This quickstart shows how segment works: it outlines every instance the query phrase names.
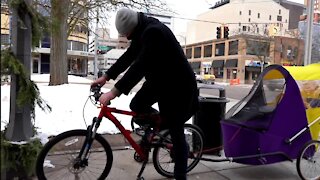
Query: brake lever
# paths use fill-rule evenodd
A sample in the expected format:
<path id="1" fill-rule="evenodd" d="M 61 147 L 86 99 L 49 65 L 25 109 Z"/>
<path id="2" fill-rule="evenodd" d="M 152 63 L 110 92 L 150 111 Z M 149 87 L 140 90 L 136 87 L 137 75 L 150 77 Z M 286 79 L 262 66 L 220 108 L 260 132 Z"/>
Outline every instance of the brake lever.
<path id="1" fill-rule="evenodd" d="M 97 105 L 97 102 L 99 102 L 99 99 L 102 94 L 103 93 L 96 93 L 93 95 L 94 97 Z"/>

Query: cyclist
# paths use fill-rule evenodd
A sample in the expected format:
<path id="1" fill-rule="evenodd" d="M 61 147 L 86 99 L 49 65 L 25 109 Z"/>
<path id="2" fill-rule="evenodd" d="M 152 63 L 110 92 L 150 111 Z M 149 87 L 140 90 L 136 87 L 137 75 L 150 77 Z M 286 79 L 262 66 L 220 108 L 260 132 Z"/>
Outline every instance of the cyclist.
<path id="1" fill-rule="evenodd" d="M 188 150 L 183 131 L 183 125 L 194 114 L 198 107 L 198 93 L 196 81 L 193 71 L 188 62 L 180 45 L 171 30 L 165 25 L 155 18 L 149 17 L 140 12 L 136 12 L 127 8 L 122 8 L 117 12 L 115 24 L 119 34 L 124 36 L 132 42 L 129 47 L 123 55 L 106 71 L 104 75 L 93 82 L 91 86 L 95 86 L 98 84 L 103 85 L 111 79 L 115 80 L 119 74 L 128 69 L 120 80 L 118 80 L 112 89 L 108 92 L 103 94 L 98 101 L 106 105 L 111 100 L 123 94 L 127 95 L 136 84 L 145 77 L 145 81 L 140 89 L 133 98 L 130 104 L 131 110 L 140 113 L 144 113 L 155 112 L 151 105 L 158 103 L 161 119 L 165 121 L 166 126 L 169 130 L 173 143 L 173 149 L 175 156 L 175 162 L 174 175 L 176 179 L 181 180 L 186 179 L 186 173 L 188 154 Z"/>

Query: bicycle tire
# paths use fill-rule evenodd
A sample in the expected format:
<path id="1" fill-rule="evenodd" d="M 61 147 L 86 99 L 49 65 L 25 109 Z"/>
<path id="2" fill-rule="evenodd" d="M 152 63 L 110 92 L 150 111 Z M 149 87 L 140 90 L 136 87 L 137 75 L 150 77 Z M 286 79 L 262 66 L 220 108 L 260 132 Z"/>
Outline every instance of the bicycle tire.
<path id="1" fill-rule="evenodd" d="M 108 175 L 111 169 L 113 161 L 113 157 L 112 150 L 109 144 L 100 134 L 96 134 L 91 147 L 89 151 L 90 155 L 86 166 L 78 168 L 75 168 L 73 163 L 75 159 L 78 155 L 87 135 L 88 134 L 86 130 L 72 130 L 60 134 L 55 137 L 48 142 L 43 148 L 39 154 L 37 159 L 36 166 L 36 172 L 38 179 L 43 180 L 58 179 L 62 179 L 67 176 L 67 177 L 74 176 L 78 179 L 90 179 L 92 176 L 92 179 L 105 179 Z M 92 169 L 92 165 L 97 165 L 98 162 L 98 166 L 101 165 L 101 169 Z M 101 175 L 97 172 L 101 170 Z"/>
<path id="2" fill-rule="evenodd" d="M 307 142 L 301 150 L 299 154 L 299 156 L 296 163 L 297 171 L 301 179 L 306 180 L 316 179 L 320 179 L 320 141 L 316 140 L 312 140 L 308 142 Z"/>
<path id="3" fill-rule="evenodd" d="M 187 173 L 191 171 L 199 162 L 200 161 L 199 159 L 202 155 L 204 140 L 204 138 L 203 133 L 201 129 L 195 125 L 190 124 L 186 124 L 184 125 L 184 129 L 186 136 L 186 140 L 189 147 L 189 155 L 191 155 L 194 157 L 188 159 L 187 172 Z M 163 176 L 170 178 L 174 177 L 174 161 L 171 153 L 170 150 L 165 147 L 155 147 L 153 151 L 153 165 L 157 172 Z M 168 130 L 162 136 L 170 139 L 170 135 Z M 162 138 L 161 141 L 164 141 L 164 138 Z M 163 151 L 163 155 L 162 157 L 162 153 Z M 165 162 L 162 161 L 165 160 Z"/>

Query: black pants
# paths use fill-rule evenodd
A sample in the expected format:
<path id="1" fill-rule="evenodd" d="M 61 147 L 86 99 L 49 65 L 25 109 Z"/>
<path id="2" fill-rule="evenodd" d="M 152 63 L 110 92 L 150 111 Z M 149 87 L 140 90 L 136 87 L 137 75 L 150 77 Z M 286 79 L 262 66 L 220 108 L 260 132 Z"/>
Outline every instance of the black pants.
<path id="1" fill-rule="evenodd" d="M 170 114 L 165 114 L 165 112 L 162 112 L 159 104 L 160 115 L 167 122 L 166 126 L 168 126 L 170 134 L 172 139 L 173 145 L 173 152 L 175 155 L 175 162 L 174 173 L 175 179 L 180 180 L 186 180 L 186 173 L 188 157 L 188 147 L 185 138 L 183 125 L 186 120 L 180 119 L 177 117 L 171 117 Z M 136 94 L 132 100 L 130 104 L 130 109 L 135 112 L 142 113 L 147 113 L 155 111 L 151 106 L 157 102 L 158 102 L 158 99 L 154 93 L 151 89 L 144 85 Z"/>

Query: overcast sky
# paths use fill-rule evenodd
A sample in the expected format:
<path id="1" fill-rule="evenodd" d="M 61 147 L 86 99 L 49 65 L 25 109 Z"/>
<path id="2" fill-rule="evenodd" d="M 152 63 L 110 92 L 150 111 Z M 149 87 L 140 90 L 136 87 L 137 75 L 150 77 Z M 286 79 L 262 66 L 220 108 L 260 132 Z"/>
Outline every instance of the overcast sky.
<path id="1" fill-rule="evenodd" d="M 208 10 L 208 8 L 214 5 L 218 0 L 166 0 L 169 6 L 177 13 L 176 17 L 181 17 L 191 19 L 195 19 L 197 15 L 198 15 Z M 186 25 L 188 21 L 188 20 L 181 19 L 177 18 L 174 18 L 174 33 L 177 34 L 181 34 L 181 33 L 186 31 Z M 117 32 L 114 26 L 114 18 L 113 16 L 110 23 L 112 27 L 110 28 L 111 30 L 111 36 L 114 38 L 118 37 L 117 36 Z M 288 0 L 290 1 L 299 3 L 303 4 L 305 0 Z M 265 0 L 255 0 L 258 1 L 267 1 Z"/>

